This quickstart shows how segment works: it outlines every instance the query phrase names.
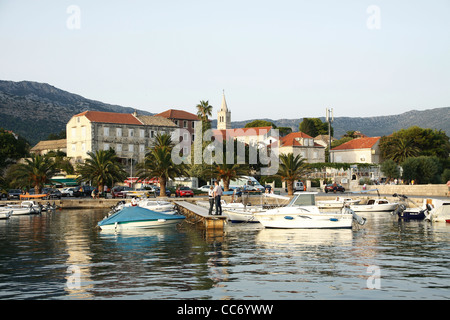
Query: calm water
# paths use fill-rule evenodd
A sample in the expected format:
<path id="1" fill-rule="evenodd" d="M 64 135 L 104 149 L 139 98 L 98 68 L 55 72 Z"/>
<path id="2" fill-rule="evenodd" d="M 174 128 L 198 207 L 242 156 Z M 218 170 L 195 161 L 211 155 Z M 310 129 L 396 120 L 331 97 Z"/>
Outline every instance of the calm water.
<path id="1" fill-rule="evenodd" d="M 364 227 L 352 230 L 276 230 L 264 229 L 258 224 L 230 225 L 223 234 L 205 234 L 185 223 L 177 228 L 122 233 L 104 232 L 95 228 L 96 224 L 105 214 L 105 210 L 65 210 L 36 216 L 22 216 L 0 221 L 0 299 L 450 299 L 450 225 L 417 221 L 401 222 L 387 213 L 367 214 L 368 222 Z M 70 282 L 78 273 L 80 282 Z"/>

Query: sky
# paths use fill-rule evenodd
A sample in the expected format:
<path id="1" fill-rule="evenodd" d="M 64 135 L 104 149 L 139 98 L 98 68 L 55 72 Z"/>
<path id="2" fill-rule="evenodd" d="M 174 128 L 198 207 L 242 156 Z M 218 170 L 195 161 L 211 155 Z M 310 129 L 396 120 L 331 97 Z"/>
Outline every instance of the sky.
<path id="1" fill-rule="evenodd" d="M 446 0 L 339 0 L 304 1 L 300 0 L 230 0 L 226 1 L 200 0 L 128 1 L 40 0 L 0 0 L 0 79 L 16 81 L 28 80 L 47 83 L 59 88 L 91 99 L 157 113 L 173 108 L 196 113 L 196 106 L 200 100 L 207 100 L 214 108 L 212 117 L 216 120 L 224 89 L 228 107 L 232 113 L 232 121 L 267 118 L 276 120 L 309 117 L 324 117 L 327 108 L 333 108 L 334 116 L 362 117 L 399 114 L 411 110 L 422 110 L 450 106 L 450 1 Z"/>

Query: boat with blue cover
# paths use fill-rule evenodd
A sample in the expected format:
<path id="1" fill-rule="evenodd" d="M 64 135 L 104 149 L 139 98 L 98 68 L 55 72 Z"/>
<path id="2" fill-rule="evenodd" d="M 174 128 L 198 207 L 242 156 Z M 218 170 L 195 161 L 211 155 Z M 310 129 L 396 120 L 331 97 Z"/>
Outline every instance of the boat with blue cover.
<path id="1" fill-rule="evenodd" d="M 126 207 L 108 217 L 105 217 L 102 221 L 98 222 L 98 226 L 103 230 L 114 230 L 118 231 L 124 229 L 149 228 L 153 228 L 164 227 L 170 225 L 174 225 L 184 220 L 186 216 L 175 214 L 167 214 L 147 209 L 137 206 L 129 206 L 131 207 Z"/>

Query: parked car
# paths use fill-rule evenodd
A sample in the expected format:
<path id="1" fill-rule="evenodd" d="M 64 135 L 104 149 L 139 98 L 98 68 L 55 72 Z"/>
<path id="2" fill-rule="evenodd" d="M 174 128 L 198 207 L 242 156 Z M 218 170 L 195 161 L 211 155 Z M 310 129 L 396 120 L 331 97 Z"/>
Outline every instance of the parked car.
<path id="1" fill-rule="evenodd" d="M 76 189 L 72 187 L 67 187 L 60 190 L 61 191 L 61 195 L 64 197 L 73 197 L 74 195 L 74 193 Z"/>
<path id="2" fill-rule="evenodd" d="M 126 198 L 127 196 L 127 192 L 133 190 L 129 187 L 125 186 L 116 186 L 112 188 L 111 191 L 112 198 Z"/>
<path id="3" fill-rule="evenodd" d="M 153 187 L 153 189 L 155 193 L 156 196 L 160 196 L 160 187 Z M 166 190 L 165 192 L 167 197 L 170 197 L 171 196 L 171 192 L 166 186 Z"/>
<path id="4" fill-rule="evenodd" d="M 201 186 L 201 187 L 197 189 L 203 192 L 207 192 L 205 193 L 209 192 L 211 186 L 209 185 L 203 185 L 205 186 Z"/>
<path id="5" fill-rule="evenodd" d="M 20 194 L 21 196 L 22 192 L 20 189 L 10 189 L 8 192 L 7 198 L 8 200 L 15 199 L 20 199 Z"/>
<path id="6" fill-rule="evenodd" d="M 47 194 L 47 198 L 49 199 L 56 198 L 61 199 L 62 195 L 60 191 L 58 189 L 52 188 L 45 188 L 42 190 L 42 194 Z"/>
<path id="7" fill-rule="evenodd" d="M 182 186 L 182 187 L 177 188 L 175 192 L 175 196 L 178 197 L 188 196 L 193 197 L 194 195 L 194 194 L 193 190 L 186 186 Z"/>
<path id="8" fill-rule="evenodd" d="M 73 196 L 76 197 L 86 197 L 91 196 L 92 191 L 95 189 L 93 186 L 85 185 L 83 186 L 77 187 L 73 193 Z"/>
<path id="9" fill-rule="evenodd" d="M 324 188 L 325 193 L 332 192 L 336 193 L 338 191 L 343 192 L 341 193 L 345 192 L 345 188 L 342 185 L 338 184 L 334 183 L 336 184 L 327 184 Z"/>

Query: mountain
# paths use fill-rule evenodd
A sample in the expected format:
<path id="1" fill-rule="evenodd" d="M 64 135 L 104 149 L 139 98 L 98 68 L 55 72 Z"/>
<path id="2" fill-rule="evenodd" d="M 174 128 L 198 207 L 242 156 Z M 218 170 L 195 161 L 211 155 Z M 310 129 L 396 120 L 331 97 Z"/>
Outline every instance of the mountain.
<path id="1" fill-rule="evenodd" d="M 62 90 L 48 84 L 28 81 L 17 82 L 0 80 L 0 127 L 11 130 L 27 139 L 32 145 L 46 138 L 51 133 L 58 133 L 65 129 L 66 124 L 73 115 L 80 113 L 86 110 L 92 110 L 125 113 L 131 113 L 136 109 L 117 105 L 113 105 L 85 98 L 79 95 Z M 151 114 L 145 111 L 137 110 L 140 114 Z"/>
<path id="2" fill-rule="evenodd" d="M 108 104 L 98 101 L 87 99 L 79 95 L 62 90 L 48 84 L 28 81 L 17 82 L 0 80 L 0 128 L 11 130 L 27 139 L 33 145 L 46 138 L 51 133 L 58 133 L 65 129 L 66 124 L 73 115 L 88 110 L 104 111 L 126 113 L 131 113 L 136 109 L 121 106 Z M 395 131 L 415 125 L 424 128 L 431 128 L 445 131 L 450 137 L 450 107 L 445 107 L 419 111 L 414 110 L 396 115 L 372 117 L 338 117 L 333 120 L 334 137 L 339 138 L 349 130 L 357 130 L 368 136 L 379 136 L 388 135 Z M 291 127 L 295 132 L 303 118 L 296 119 L 281 119 L 277 120 L 263 119 L 274 123 L 278 126 Z M 244 121 L 232 121 L 233 128 L 239 128 L 256 119 Z M 213 114 L 212 127 L 216 127 L 217 122 Z M 143 110 L 135 110 L 142 114 L 152 114 Z M 325 121 L 324 116 L 320 120 Z"/>
<path id="3" fill-rule="evenodd" d="M 371 117 L 336 117 L 332 125 L 334 129 L 334 137 L 339 138 L 350 130 L 356 130 L 368 136 L 379 136 L 388 135 L 403 128 L 408 128 L 412 126 L 418 126 L 422 128 L 428 128 L 442 130 L 450 137 L 450 107 L 430 109 L 421 111 L 413 110 L 401 114 L 395 115 Z M 293 119 L 284 119 L 274 120 L 265 118 L 257 120 L 264 120 L 269 121 L 280 127 L 291 127 L 294 131 L 298 131 L 299 125 L 303 118 Z M 236 121 L 232 122 L 232 128 L 242 128 L 248 123 L 258 119 L 252 119 L 244 121 Z M 217 125 L 217 120 L 213 120 L 212 125 L 213 129 Z M 324 122 L 326 117 L 318 117 Z"/>

